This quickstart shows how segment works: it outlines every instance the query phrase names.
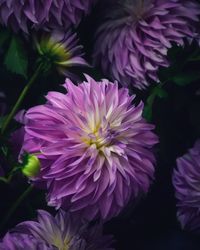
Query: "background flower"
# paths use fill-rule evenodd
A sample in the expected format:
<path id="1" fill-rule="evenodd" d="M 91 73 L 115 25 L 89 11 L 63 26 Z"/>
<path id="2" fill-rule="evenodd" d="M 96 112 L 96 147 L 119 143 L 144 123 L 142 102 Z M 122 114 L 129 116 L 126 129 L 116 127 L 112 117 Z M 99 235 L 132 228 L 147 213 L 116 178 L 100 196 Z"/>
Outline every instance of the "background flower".
<path id="1" fill-rule="evenodd" d="M 81 19 L 84 14 L 88 14 L 92 6 L 96 0 L 48 0 L 39 1 L 37 0 L 9 0 L 11 1 L 4 0 L 0 0 L 0 22 L 4 25 L 12 28 L 16 33 L 20 30 L 28 34 L 31 29 L 53 29 L 62 28 L 67 29 L 71 24 L 77 26 L 81 20 Z"/>
<path id="2" fill-rule="evenodd" d="M 2 246 L 1 250 L 22 249 L 28 249 L 32 250 L 34 246 L 39 250 L 51 249 L 52 250 L 94 250 L 112 250 L 111 245 L 113 241 L 113 237 L 109 235 L 103 237 L 102 230 L 102 224 L 90 226 L 87 224 L 81 224 L 79 220 L 71 217 L 70 214 L 64 212 L 60 210 L 55 217 L 43 210 L 38 210 L 38 216 L 37 221 L 28 221 L 21 223 L 15 228 L 13 229 L 13 233 L 7 233 L 3 240 Z M 13 245 L 19 248 L 12 248 L 9 246 Z M 29 245 L 30 248 L 24 248 Z M 25 245 L 20 245 L 23 243 Z M 45 248 L 40 248 L 41 246 Z"/>
<path id="3" fill-rule="evenodd" d="M 40 160 L 41 164 L 41 171 L 36 181 L 42 181 L 47 184 L 48 193 L 47 198 L 48 204 L 60 208 L 68 209 L 72 212 L 80 212 L 84 218 L 91 219 L 101 216 L 104 220 L 117 215 L 131 199 L 135 199 L 141 194 L 147 192 L 154 175 L 154 166 L 155 160 L 152 151 L 152 147 L 158 140 L 156 135 L 150 131 L 155 127 L 149 124 L 142 118 L 143 105 L 141 102 L 137 107 L 130 104 L 135 97 L 130 97 L 126 88 L 118 89 L 117 83 L 112 83 L 107 80 L 97 82 L 86 75 L 87 81 L 76 87 L 70 80 L 67 80 L 65 86 L 68 90 L 67 94 L 55 92 L 48 92 L 46 104 L 34 107 L 27 111 L 25 118 L 26 122 L 25 127 L 25 137 L 23 146 L 23 150 L 30 153 L 35 153 Z"/>
<path id="4" fill-rule="evenodd" d="M 173 182 L 175 189 L 176 193 L 176 197 L 178 201 L 177 205 L 178 209 L 177 215 L 182 227 L 182 228 L 191 230 L 200 231 L 200 139 L 195 144 L 193 148 L 189 150 L 189 152 L 183 156 L 177 159 L 177 170 L 174 171 L 173 178 Z"/>
<path id="5" fill-rule="evenodd" d="M 71 77 L 76 78 L 70 70 L 72 67 L 83 66 L 89 66 L 88 63 L 81 57 L 85 54 L 82 51 L 83 46 L 78 45 L 78 39 L 75 33 L 70 32 L 72 31 L 64 32 L 60 30 L 55 30 L 50 34 L 43 34 L 41 38 L 35 38 L 35 42 L 37 50 L 40 56 L 40 61 L 44 66 L 45 70 L 48 70 L 54 67 L 57 67 L 57 69 L 60 73 Z"/>
<path id="6" fill-rule="evenodd" d="M 24 249 L 31 250 L 56 250 L 56 248 L 49 246 L 47 246 L 44 242 L 34 238 L 33 236 L 27 234 L 19 233 L 7 233 L 4 237 L 0 242 L 0 249 L 3 250 L 26 250 Z"/>
<path id="7" fill-rule="evenodd" d="M 196 1 L 180 0 L 171 0 L 167 1 L 161 0 L 126 0 L 124 1 L 116 1 L 115 5 L 113 1 L 113 8 L 108 13 L 103 24 L 99 28 L 97 32 L 97 38 L 94 50 L 94 61 L 96 65 L 100 65 L 104 73 L 113 79 L 118 81 L 125 86 L 132 85 L 137 88 L 142 89 L 148 86 L 150 80 L 159 81 L 157 74 L 159 67 L 168 67 L 169 63 L 167 56 L 167 52 L 173 43 L 184 46 L 184 37 L 190 41 L 193 39 L 199 39 L 199 22 L 200 6 Z"/>

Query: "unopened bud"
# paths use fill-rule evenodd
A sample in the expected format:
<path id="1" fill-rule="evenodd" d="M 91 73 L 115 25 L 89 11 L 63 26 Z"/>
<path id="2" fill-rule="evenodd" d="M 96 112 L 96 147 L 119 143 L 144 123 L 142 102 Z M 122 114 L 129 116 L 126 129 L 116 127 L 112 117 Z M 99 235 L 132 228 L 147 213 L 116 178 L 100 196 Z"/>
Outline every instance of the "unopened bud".
<path id="1" fill-rule="evenodd" d="M 35 177 L 39 174 L 40 170 L 40 163 L 39 159 L 34 155 L 28 154 L 25 157 L 24 162 L 23 160 L 22 172 L 24 175 L 30 178 L 31 177 Z"/>

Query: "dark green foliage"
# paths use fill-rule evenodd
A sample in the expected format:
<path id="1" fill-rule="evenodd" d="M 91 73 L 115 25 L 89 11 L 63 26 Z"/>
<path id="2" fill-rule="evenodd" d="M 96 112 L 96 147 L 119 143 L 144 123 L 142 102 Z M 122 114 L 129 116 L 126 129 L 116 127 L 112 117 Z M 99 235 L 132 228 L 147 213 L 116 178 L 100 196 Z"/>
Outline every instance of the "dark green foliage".
<path id="1" fill-rule="evenodd" d="M 5 64 L 7 69 L 13 73 L 15 73 L 27 78 L 27 72 L 28 62 L 27 53 L 26 55 L 24 48 L 23 50 L 23 45 L 20 39 L 15 36 L 12 36 L 9 46 L 9 47 L 6 53 L 4 63 Z"/>

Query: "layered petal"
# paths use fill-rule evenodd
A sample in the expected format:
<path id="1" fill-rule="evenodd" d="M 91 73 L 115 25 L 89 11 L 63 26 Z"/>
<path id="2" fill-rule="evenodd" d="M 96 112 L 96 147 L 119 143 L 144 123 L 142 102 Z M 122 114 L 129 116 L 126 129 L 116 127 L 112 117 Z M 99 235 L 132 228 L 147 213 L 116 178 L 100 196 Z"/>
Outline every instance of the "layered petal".
<path id="1" fill-rule="evenodd" d="M 67 90 L 67 94 L 63 94 L 55 92 L 48 93 L 46 104 L 34 107 L 28 110 L 25 116 L 25 136 L 22 151 L 37 155 L 41 163 L 41 171 L 34 183 L 41 181 L 45 183 L 47 188 L 47 196 L 48 204 L 57 208 L 62 208 L 69 211 L 79 213 L 86 219 L 92 219 L 100 217 L 105 220 L 113 217 L 119 214 L 120 212 L 130 200 L 137 200 L 138 195 L 147 193 L 150 184 L 154 177 L 154 169 L 155 159 L 152 150 L 153 146 L 158 142 L 158 138 L 152 131 L 154 126 L 147 123 L 142 117 L 143 105 L 141 102 L 138 106 L 132 105 L 134 97 L 130 97 L 126 88 L 118 89 L 117 83 L 112 83 L 105 79 L 100 82 L 98 82 L 86 75 L 87 80 L 79 85 L 74 85 L 68 78 L 64 86 Z"/>
<path id="2" fill-rule="evenodd" d="M 57 29 L 64 28 L 65 31 L 68 27 L 72 25 L 77 26 L 80 22 L 83 16 L 88 14 L 90 11 L 93 4 L 98 0 L 35 0 L 0 0 L 0 22 L 4 25 L 12 28 L 15 32 L 22 31 L 26 33 L 29 33 L 31 29 L 47 29 L 45 30 L 53 29 Z"/>
<path id="3" fill-rule="evenodd" d="M 177 200 L 177 210 L 178 208 L 177 215 L 179 221 L 180 221 L 182 228 L 187 229 L 192 231 L 196 231 L 200 232 L 200 141 L 198 140 L 195 144 L 193 148 L 188 151 L 188 153 L 177 159 L 177 169 L 174 170 L 173 177 L 173 183 Z"/>
<path id="4" fill-rule="evenodd" d="M 196 1 L 184 0 L 167 0 L 126 0 L 124 1 L 113 1 L 113 7 L 108 11 L 104 21 L 98 29 L 96 36 L 93 58 L 94 58 L 94 64 L 100 66 L 105 74 L 115 80 L 118 80 L 123 86 L 133 86 L 139 89 L 143 89 L 147 87 L 151 81 L 158 82 L 158 71 L 159 67 L 168 67 L 170 63 L 167 58 L 167 50 L 171 48 L 173 43 L 183 46 L 186 40 L 191 41 L 196 39 L 199 43 L 200 27 L 199 22 L 200 6 Z"/>
<path id="5" fill-rule="evenodd" d="M 111 246 L 113 242 L 113 237 L 110 235 L 103 235 L 103 224 L 95 224 L 91 226 L 87 222 L 82 223 L 78 217 L 73 217 L 68 213 L 61 210 L 57 213 L 55 217 L 46 211 L 42 210 L 38 210 L 38 215 L 37 220 L 33 221 L 26 221 L 19 224 L 16 227 L 6 234 L 2 240 L 0 240 L 0 250 L 21 250 L 25 249 L 30 250 L 94 250 L 114 250 Z"/>

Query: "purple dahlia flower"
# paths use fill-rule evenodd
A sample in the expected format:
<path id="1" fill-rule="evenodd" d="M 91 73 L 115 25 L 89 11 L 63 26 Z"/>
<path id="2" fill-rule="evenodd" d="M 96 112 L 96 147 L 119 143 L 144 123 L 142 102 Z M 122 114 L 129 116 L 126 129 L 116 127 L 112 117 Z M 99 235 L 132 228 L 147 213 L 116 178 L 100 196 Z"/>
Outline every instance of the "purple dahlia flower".
<path id="1" fill-rule="evenodd" d="M 44 0 L 40 1 L 36 0 L 0 0 L 0 22 L 4 25 L 12 28 L 16 33 L 20 30 L 28 34 L 30 29 L 55 29 L 64 28 L 65 30 L 72 24 L 76 26 L 80 23 L 82 16 L 89 13 L 92 6 L 97 0 Z"/>
<path id="2" fill-rule="evenodd" d="M 188 153 L 177 159 L 177 168 L 174 172 L 173 177 L 173 184 L 175 188 L 176 197 L 178 201 L 177 205 L 178 209 L 177 216 L 181 224 L 182 228 L 191 230 L 192 231 L 200 231 L 200 140 L 198 140 L 192 149 L 190 149 Z"/>
<path id="3" fill-rule="evenodd" d="M 3 250 L 56 250 L 56 248 L 48 246 L 45 242 L 36 239 L 32 236 L 27 234 L 19 233 L 7 233 L 4 237 L 0 242 L 0 249 Z"/>
<path id="4" fill-rule="evenodd" d="M 197 33 L 197 24 L 199 27 L 200 4 L 194 1 L 188 0 L 131 0 L 117 1 L 115 5 L 113 0 L 113 7 L 108 14 L 105 21 L 98 30 L 97 34 L 97 38 L 94 50 L 94 61 L 96 65 L 101 65 L 102 69 L 105 74 L 110 75 L 112 79 L 117 80 L 124 85 L 132 85 L 139 89 L 143 89 L 147 86 L 150 79 L 154 81 L 158 82 L 157 70 L 160 66 L 165 67 L 169 66 L 169 62 L 167 58 L 167 50 L 171 47 L 173 42 L 179 45 L 184 45 L 184 37 L 190 41 L 198 37 Z"/>
<path id="5" fill-rule="evenodd" d="M 65 85 L 68 93 L 64 94 L 56 92 L 49 92 L 47 96 L 47 103 L 42 105 L 31 108 L 25 115 L 25 136 L 22 150 L 32 154 L 36 154 L 41 163 L 41 169 L 40 174 L 35 181 L 44 181 L 48 190 L 47 200 L 49 205 L 59 208 L 68 209 L 72 212 L 80 212 L 85 219 L 92 219 L 101 216 L 104 220 L 117 215 L 131 199 L 135 199 L 141 194 L 147 192 L 154 175 L 154 166 L 155 160 L 152 152 L 152 148 L 158 141 L 157 136 L 151 131 L 155 127 L 149 124 L 142 118 L 143 106 L 141 102 L 137 107 L 131 104 L 134 98 L 129 96 L 127 88 L 118 89 L 117 83 L 112 83 L 105 79 L 100 82 L 98 82 L 86 75 L 87 81 L 77 86 L 67 79 Z"/>
<path id="6" fill-rule="evenodd" d="M 72 250 L 112 250 L 111 245 L 113 242 L 113 237 L 109 235 L 102 235 L 102 224 L 90 226 L 87 224 L 80 224 L 80 220 L 71 217 L 70 214 L 64 212 L 60 210 L 55 217 L 43 210 L 38 210 L 38 217 L 37 221 L 28 221 L 21 223 L 10 233 L 6 234 L 0 246 L 2 245 L 2 250 L 12 250 L 16 249 L 23 250 L 21 249 L 33 250 L 37 249 L 46 250 L 44 249 L 53 250 L 65 250 L 63 249 Z M 12 244 L 16 244 L 17 248 L 5 248 Z M 25 243 L 23 249 L 22 247 L 24 242 L 30 245 L 30 248 L 25 248 Z M 45 248 L 38 248 L 42 245 Z M 27 239 L 31 239 L 29 243 Z"/>

